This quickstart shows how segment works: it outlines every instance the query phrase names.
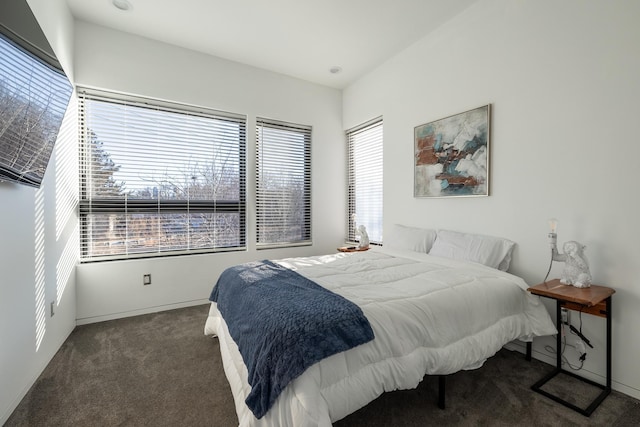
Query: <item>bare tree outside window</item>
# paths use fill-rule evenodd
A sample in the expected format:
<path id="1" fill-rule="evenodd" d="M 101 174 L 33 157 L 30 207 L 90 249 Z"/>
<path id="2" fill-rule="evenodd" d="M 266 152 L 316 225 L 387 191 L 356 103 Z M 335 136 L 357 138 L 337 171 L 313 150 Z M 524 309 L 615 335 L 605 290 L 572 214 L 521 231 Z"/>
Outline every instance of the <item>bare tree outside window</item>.
<path id="1" fill-rule="evenodd" d="M 72 90 L 71 86 L 63 73 L 46 64 L 30 53 L 23 50 L 0 34 L 0 180 L 8 180 L 36 187 L 40 186 L 60 128 Z"/>
<path id="2" fill-rule="evenodd" d="M 257 160 L 257 244 L 259 248 L 297 244 L 311 244 L 311 127 L 260 119 L 258 119 L 256 132 Z"/>
<path id="3" fill-rule="evenodd" d="M 145 256 L 193 251 L 241 248 L 245 246 L 245 125 L 244 120 L 213 117 L 154 106 L 134 104 L 128 101 L 97 99 L 84 95 L 81 99 L 81 115 L 86 123 L 83 129 L 82 173 L 86 176 L 81 182 L 80 212 L 83 219 L 83 255 L 85 259 L 112 257 Z"/>

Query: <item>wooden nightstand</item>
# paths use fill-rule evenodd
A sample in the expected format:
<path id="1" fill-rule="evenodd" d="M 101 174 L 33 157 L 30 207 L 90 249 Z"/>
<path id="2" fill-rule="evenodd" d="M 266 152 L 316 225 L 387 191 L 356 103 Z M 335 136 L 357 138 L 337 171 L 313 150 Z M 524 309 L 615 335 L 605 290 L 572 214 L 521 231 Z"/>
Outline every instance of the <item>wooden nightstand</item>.
<path id="1" fill-rule="evenodd" d="M 360 252 L 369 250 L 369 247 L 363 248 L 359 248 L 356 246 L 343 246 L 336 249 L 340 252 Z"/>
<path id="2" fill-rule="evenodd" d="M 556 300 L 556 324 L 558 328 L 556 354 L 556 366 L 554 370 L 531 387 L 535 391 L 560 403 L 586 416 L 590 416 L 595 409 L 606 397 L 611 391 L 611 297 L 616 290 L 603 286 L 592 285 L 588 288 L 578 288 L 560 283 L 558 279 L 542 283 L 527 289 L 533 294 L 554 299 Z M 561 351 L 562 345 L 561 328 L 561 307 L 606 318 L 606 384 L 602 385 L 561 368 Z M 580 408 L 546 391 L 541 389 L 544 384 L 560 373 L 566 374 L 603 390 L 586 409 Z"/>

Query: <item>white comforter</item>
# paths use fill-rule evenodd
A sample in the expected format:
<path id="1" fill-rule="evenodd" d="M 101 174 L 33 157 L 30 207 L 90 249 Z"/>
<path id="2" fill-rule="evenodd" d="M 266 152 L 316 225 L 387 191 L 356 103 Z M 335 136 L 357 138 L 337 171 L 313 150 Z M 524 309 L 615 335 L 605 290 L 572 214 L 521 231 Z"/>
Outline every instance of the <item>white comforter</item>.
<path id="1" fill-rule="evenodd" d="M 556 330 L 547 311 L 538 298 L 526 292 L 527 285 L 521 278 L 482 265 L 439 258 L 420 253 L 376 249 L 366 252 L 286 259 L 277 261 L 359 305 L 368 319 L 376 336 L 373 341 L 325 359 L 312 366 L 286 388 L 266 415 L 258 421 L 244 402 L 251 388 L 247 381 L 247 370 L 224 321 L 213 302 L 205 327 L 205 335 L 218 335 L 224 368 L 233 393 L 240 426 L 327 426 L 364 406 L 386 391 L 415 388 L 425 375 L 441 375 L 479 367 L 505 344 L 515 339 L 530 340 L 534 336 L 555 334 Z"/>

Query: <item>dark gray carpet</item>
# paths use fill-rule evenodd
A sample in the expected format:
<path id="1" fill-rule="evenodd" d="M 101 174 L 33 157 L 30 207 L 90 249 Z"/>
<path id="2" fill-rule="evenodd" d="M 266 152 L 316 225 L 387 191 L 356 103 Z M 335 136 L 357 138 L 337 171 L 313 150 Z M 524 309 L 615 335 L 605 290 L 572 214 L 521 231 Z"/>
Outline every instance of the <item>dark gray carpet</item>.
<path id="1" fill-rule="evenodd" d="M 6 427 L 25 426 L 237 426 L 237 420 L 229 386 L 223 372 L 217 339 L 206 338 L 202 333 L 209 306 L 198 306 L 77 327 L 64 344 L 6 423 Z M 478 370 L 457 373 L 447 378 L 447 409 L 437 409 L 437 378 L 426 377 L 416 390 L 388 392 L 364 408 L 336 423 L 334 427 L 455 425 L 464 426 L 581 426 L 586 425 L 609 426 L 640 426 L 640 402 L 615 391 L 587 418 L 532 391 L 528 388 L 552 368 L 539 361 L 526 362 L 520 353 L 502 350 Z M 550 388 L 562 389 L 584 401 L 599 390 L 579 382 L 570 382 L 570 377 L 562 376 Z"/>

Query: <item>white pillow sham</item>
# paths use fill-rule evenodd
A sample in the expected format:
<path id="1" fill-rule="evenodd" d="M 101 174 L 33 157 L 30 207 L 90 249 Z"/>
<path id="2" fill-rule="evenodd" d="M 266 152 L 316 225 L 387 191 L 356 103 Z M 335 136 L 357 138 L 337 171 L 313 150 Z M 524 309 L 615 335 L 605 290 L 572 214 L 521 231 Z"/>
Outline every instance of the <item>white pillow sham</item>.
<path id="1" fill-rule="evenodd" d="M 476 262 L 503 271 L 507 271 L 510 265 L 511 257 L 515 242 L 505 239 L 496 237 L 445 230 L 438 230 L 435 242 L 428 253 L 431 255 L 448 258 Z"/>
<path id="2" fill-rule="evenodd" d="M 391 249 L 408 250 L 424 253 L 429 253 L 436 238 L 436 231 L 431 229 L 426 229 L 406 226 L 398 224 L 394 224 L 389 232 L 385 233 L 383 246 Z"/>

